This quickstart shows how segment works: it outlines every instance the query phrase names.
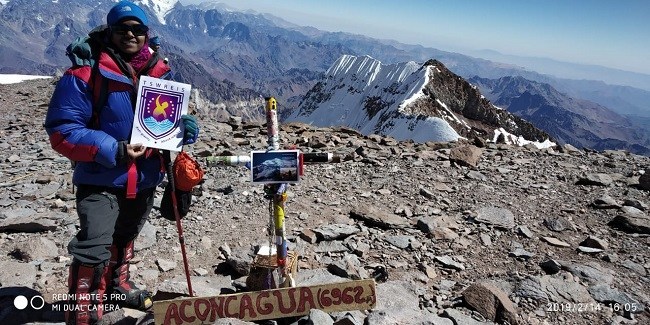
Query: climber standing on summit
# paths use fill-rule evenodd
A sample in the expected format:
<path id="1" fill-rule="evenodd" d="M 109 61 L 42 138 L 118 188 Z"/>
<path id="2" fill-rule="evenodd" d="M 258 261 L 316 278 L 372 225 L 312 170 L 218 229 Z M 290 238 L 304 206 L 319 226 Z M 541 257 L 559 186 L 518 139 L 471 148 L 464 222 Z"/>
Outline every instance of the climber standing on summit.
<path id="1" fill-rule="evenodd" d="M 53 149 L 75 162 L 73 182 L 78 188 L 76 195 L 76 207 L 80 225 L 78 232 L 69 243 L 68 250 L 73 258 L 69 269 L 68 288 L 74 310 L 66 313 L 66 324 L 93 324 L 102 319 L 104 305 L 111 304 L 143 310 L 153 306 L 150 293 L 135 286 L 130 279 L 129 262 L 134 256 L 133 244 L 152 208 L 156 188 L 165 176 L 165 165 L 160 150 L 129 143 L 134 117 L 134 113 L 139 77 L 144 76 L 167 79 L 171 70 L 160 58 L 157 52 L 148 50 L 149 27 L 147 17 L 143 9 L 128 1 L 121 1 L 111 8 L 106 19 L 107 25 L 96 28 L 84 39 L 79 39 L 67 48 L 73 65 L 60 79 L 52 96 L 44 124 Z M 195 143 L 198 135 L 198 126 L 193 116 L 183 115 L 182 120 L 184 131 L 183 144 Z M 105 301 L 107 297 L 120 296 L 125 299 Z"/>
<path id="2" fill-rule="evenodd" d="M 158 52 L 160 48 L 161 44 L 160 39 L 158 36 L 154 36 L 149 39 L 149 46 L 154 52 Z"/>
<path id="3" fill-rule="evenodd" d="M 149 39 L 149 46 L 153 52 L 160 54 L 161 41 L 159 36 L 154 36 Z M 163 61 L 166 65 L 169 61 L 167 57 L 165 57 L 164 56 Z"/>

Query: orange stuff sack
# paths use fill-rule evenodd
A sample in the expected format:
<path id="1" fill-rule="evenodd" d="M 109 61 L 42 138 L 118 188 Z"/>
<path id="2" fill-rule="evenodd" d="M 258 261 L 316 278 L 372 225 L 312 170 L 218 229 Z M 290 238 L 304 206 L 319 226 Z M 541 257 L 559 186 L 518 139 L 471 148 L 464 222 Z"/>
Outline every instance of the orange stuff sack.
<path id="1" fill-rule="evenodd" d="M 189 213 L 192 200 L 192 188 L 197 185 L 202 181 L 204 173 L 199 164 L 190 156 L 184 152 L 180 152 L 176 157 L 172 168 L 175 185 L 174 191 L 176 199 L 176 211 L 181 219 Z M 175 214 L 172 198 L 172 192 L 171 183 L 167 183 L 161 203 L 160 210 L 161 216 L 166 219 L 174 221 L 176 213 Z"/>
<path id="2" fill-rule="evenodd" d="M 183 191 L 190 191 L 203 180 L 204 172 L 199 164 L 190 155 L 183 151 L 182 151 L 176 156 L 173 167 L 173 171 L 175 184 L 176 189 Z"/>

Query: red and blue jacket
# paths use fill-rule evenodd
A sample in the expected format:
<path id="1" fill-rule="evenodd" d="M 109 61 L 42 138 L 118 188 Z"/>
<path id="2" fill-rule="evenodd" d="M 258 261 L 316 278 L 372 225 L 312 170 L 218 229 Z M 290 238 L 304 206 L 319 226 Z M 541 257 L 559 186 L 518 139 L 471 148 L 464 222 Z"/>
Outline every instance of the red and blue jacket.
<path id="1" fill-rule="evenodd" d="M 137 86 L 132 79 L 123 73 L 114 59 L 107 52 L 102 52 L 99 57 L 99 74 L 108 80 L 108 88 L 106 100 L 97 117 L 93 117 L 93 103 L 98 103 L 91 89 L 93 74 L 91 65 L 75 66 L 67 70 L 58 82 L 50 102 L 44 125 L 53 149 L 76 163 L 73 175 L 73 184 L 85 184 L 116 188 L 126 188 L 128 178 L 131 182 L 136 178 L 136 191 L 157 186 L 164 178 L 164 164 L 157 151 L 151 151 L 137 159 L 129 177 L 129 164 L 116 161 L 118 141 L 129 141 L 133 124 Z M 161 59 L 145 74 L 152 77 L 167 79 L 170 74 L 170 69 Z"/>

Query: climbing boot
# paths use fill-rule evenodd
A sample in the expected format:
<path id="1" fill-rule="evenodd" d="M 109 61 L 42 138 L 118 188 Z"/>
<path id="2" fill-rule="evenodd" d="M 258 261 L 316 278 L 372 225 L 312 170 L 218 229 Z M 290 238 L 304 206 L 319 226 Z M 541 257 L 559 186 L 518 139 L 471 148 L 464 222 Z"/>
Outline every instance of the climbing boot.
<path id="1" fill-rule="evenodd" d="M 109 267 L 112 272 L 111 277 L 112 279 L 109 284 L 109 288 L 111 295 L 112 301 L 120 306 L 144 311 L 152 307 L 153 303 L 152 296 L 148 291 L 137 288 L 130 279 L 129 268 L 129 263 L 133 258 L 133 240 L 122 246 L 115 245 L 110 246 L 111 256 Z"/>
<path id="2" fill-rule="evenodd" d="M 85 325 L 94 324 L 102 319 L 106 294 L 109 269 L 106 263 L 95 265 L 88 265 L 74 259 L 70 266 L 68 279 L 69 297 L 68 303 L 65 307 L 65 319 L 67 325 Z"/>

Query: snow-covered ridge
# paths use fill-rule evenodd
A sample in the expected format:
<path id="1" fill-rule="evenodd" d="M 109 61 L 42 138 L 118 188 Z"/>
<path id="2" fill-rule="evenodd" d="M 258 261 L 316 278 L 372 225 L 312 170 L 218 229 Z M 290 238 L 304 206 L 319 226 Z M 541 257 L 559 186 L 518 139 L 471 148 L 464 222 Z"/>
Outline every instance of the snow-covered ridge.
<path id="1" fill-rule="evenodd" d="M 215 9 L 221 12 L 238 12 L 238 9 L 235 8 L 223 3 L 217 2 L 202 2 L 198 4 L 189 5 L 189 6 L 193 6 L 203 11 L 206 11 Z"/>
<path id="2" fill-rule="evenodd" d="M 307 108 L 308 112 L 302 111 L 303 107 L 293 113 L 287 120 L 304 122 L 320 126 L 329 126 L 342 125 L 354 128 L 365 134 L 377 133 L 394 137 L 399 140 L 410 139 L 417 141 L 454 141 L 460 136 L 445 120 L 435 117 L 426 117 L 410 114 L 406 108 L 424 96 L 423 89 L 428 80 L 428 76 L 433 70 L 428 67 L 423 67 L 415 62 L 408 62 L 386 65 L 369 56 L 361 56 L 343 55 L 327 70 L 321 93 L 328 99 L 321 102 L 307 102 L 319 95 L 307 99 L 303 106 L 313 105 L 311 109 Z"/>
<path id="3" fill-rule="evenodd" d="M 149 7 L 154 13 L 158 21 L 162 24 L 166 24 L 165 20 L 165 16 L 170 12 L 179 1 L 180 0 L 138 0 L 133 2 L 137 3 L 136 4 Z"/>
<path id="4" fill-rule="evenodd" d="M 382 83 L 386 83 L 390 84 L 394 82 L 400 83 L 408 76 L 419 69 L 419 65 L 414 61 L 390 65 L 383 65 L 380 61 L 369 56 L 363 56 L 343 55 L 327 70 L 326 75 L 334 79 L 345 76 L 352 73 L 363 80 L 370 84 L 378 80 Z"/>
<path id="5" fill-rule="evenodd" d="M 380 96 L 385 99 L 388 94 L 392 101 L 400 103 L 400 106 L 404 106 L 418 97 L 427 80 L 427 69 L 421 69 L 420 65 L 413 61 L 389 65 L 384 65 L 380 61 L 369 56 L 362 56 L 342 55 L 326 72 L 327 80 L 331 80 L 336 83 L 351 86 L 355 89 L 355 92 L 363 92 L 369 96 Z M 385 93 L 386 89 L 393 88 L 399 85 L 400 93 L 390 94 Z"/>
<path id="6" fill-rule="evenodd" d="M 392 137 L 399 141 L 409 139 L 419 142 L 433 141 L 438 142 L 453 141 L 473 132 L 466 118 L 445 101 L 454 100 L 453 88 L 457 81 L 463 83 L 462 78 L 449 73 L 445 67 L 429 62 L 421 65 L 415 62 L 408 62 L 386 65 L 369 56 L 342 55 L 327 71 L 325 77 L 313 88 L 300 105 L 286 120 L 300 122 L 324 127 L 335 126 L 346 126 L 357 130 L 365 135 L 374 133 Z M 546 147 L 553 144 L 531 142 L 519 136 L 509 134 L 502 128 L 495 129 L 485 124 L 486 131 L 496 132 L 493 141 L 501 135 L 506 142 L 519 145 L 531 143 L 538 147 Z M 439 96 L 431 97 L 432 86 L 440 92 Z M 438 85 L 441 81 L 449 84 L 450 90 Z M 479 96 L 473 93 L 466 96 Z"/>

